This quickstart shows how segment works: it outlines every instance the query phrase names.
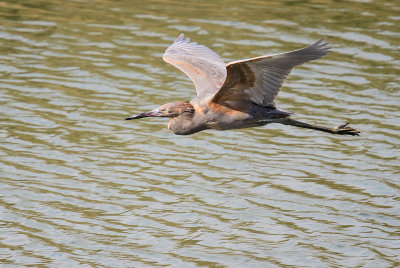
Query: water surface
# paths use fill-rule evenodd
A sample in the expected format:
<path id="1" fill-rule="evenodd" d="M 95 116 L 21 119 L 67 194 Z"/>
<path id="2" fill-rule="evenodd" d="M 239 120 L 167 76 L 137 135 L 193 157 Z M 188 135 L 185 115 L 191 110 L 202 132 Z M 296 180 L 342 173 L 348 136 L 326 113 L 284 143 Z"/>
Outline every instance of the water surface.
<path id="1" fill-rule="evenodd" d="M 400 149 L 399 73 L 400 7 L 393 1 L 216 1 L 0 1 L 0 263 L 13 266 L 55 267 L 395 267 L 400 265 L 399 153 Z M 226 62 L 301 48 L 325 36 L 335 51 L 319 61 L 309 63 L 295 70 L 284 86 L 276 102 L 279 108 L 296 112 L 295 119 L 331 126 L 349 122 L 363 133 L 360 137 L 337 136 L 281 125 L 222 132 L 205 131 L 189 136 L 175 136 L 166 129 L 166 119 L 124 121 L 124 117 L 152 109 L 166 102 L 191 99 L 195 93 L 192 83 L 183 73 L 162 61 L 163 52 L 182 32 L 196 41 L 215 49 Z"/>

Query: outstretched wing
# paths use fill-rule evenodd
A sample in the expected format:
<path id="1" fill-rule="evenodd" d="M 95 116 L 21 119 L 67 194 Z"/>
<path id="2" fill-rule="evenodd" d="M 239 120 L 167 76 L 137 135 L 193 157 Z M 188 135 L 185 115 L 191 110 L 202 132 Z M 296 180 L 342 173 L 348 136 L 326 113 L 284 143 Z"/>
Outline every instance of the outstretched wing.
<path id="1" fill-rule="evenodd" d="M 274 100 L 285 80 L 293 68 L 306 62 L 318 59 L 329 53 L 330 49 L 324 41 L 324 38 L 305 48 L 289 52 L 265 56 L 244 60 L 227 63 L 227 77 L 225 83 L 212 99 L 213 102 L 222 103 L 233 102 L 248 99 L 257 104 L 263 106 L 270 106 L 274 107 Z"/>
<path id="2" fill-rule="evenodd" d="M 185 38 L 182 33 L 171 46 L 168 47 L 163 56 L 164 61 L 173 65 L 185 73 L 193 82 L 197 91 L 197 95 L 208 93 L 215 93 L 223 85 L 226 78 L 226 65 L 217 53 L 205 46 L 198 44 L 195 42 L 190 42 L 190 38 Z"/>

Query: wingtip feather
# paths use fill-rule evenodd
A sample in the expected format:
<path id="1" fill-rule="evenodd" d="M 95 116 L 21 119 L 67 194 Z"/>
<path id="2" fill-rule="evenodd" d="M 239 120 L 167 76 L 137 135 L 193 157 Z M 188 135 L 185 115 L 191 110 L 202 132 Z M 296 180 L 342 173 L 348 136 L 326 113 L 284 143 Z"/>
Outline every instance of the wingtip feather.
<path id="1" fill-rule="evenodd" d="M 176 41 L 180 41 L 184 39 L 185 38 L 184 33 L 181 33 L 177 39 L 176 40 Z"/>

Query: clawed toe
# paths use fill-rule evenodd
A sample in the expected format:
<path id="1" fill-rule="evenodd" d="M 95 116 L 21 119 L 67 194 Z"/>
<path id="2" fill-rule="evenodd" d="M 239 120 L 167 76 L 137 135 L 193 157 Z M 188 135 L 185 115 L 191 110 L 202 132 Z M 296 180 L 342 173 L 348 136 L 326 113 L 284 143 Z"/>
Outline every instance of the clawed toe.
<path id="1" fill-rule="evenodd" d="M 335 129 L 335 134 L 344 135 L 351 135 L 356 136 L 360 135 L 361 132 L 353 128 L 348 126 L 349 124 L 350 123 L 346 123 L 339 126 Z"/>

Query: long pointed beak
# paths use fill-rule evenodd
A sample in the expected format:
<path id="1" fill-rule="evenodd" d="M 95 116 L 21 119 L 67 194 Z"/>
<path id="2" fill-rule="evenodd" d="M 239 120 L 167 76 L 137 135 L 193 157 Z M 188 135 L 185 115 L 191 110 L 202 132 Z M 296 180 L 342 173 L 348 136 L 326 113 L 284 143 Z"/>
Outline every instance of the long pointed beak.
<path id="1" fill-rule="evenodd" d="M 163 114 L 160 110 L 156 109 L 154 110 L 137 115 L 134 115 L 127 118 L 124 120 L 140 119 L 140 118 L 153 117 L 159 117 L 163 116 Z"/>

